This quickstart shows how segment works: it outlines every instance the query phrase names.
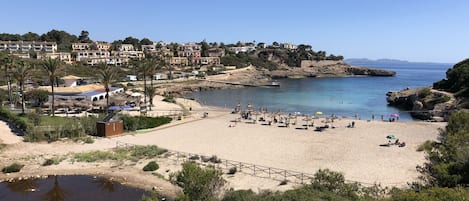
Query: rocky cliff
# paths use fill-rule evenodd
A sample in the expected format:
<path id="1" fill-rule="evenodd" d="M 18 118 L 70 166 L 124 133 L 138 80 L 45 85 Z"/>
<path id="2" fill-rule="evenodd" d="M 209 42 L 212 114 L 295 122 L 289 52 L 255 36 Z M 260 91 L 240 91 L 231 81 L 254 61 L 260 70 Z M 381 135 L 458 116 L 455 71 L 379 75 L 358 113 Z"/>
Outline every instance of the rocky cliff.
<path id="1" fill-rule="evenodd" d="M 357 76 L 395 76 L 396 72 L 382 69 L 363 67 L 351 66 L 347 64 L 342 61 L 334 61 L 328 60 L 316 61 L 306 60 L 301 62 L 301 67 L 286 67 L 276 70 L 266 72 L 266 74 L 273 78 L 290 78 L 313 77 L 334 77 Z"/>
<path id="2" fill-rule="evenodd" d="M 421 88 L 417 89 L 405 89 L 400 91 L 390 92 L 387 93 L 387 101 L 390 105 L 398 107 L 402 109 L 410 111 L 411 116 L 417 119 L 425 120 L 440 121 L 447 121 L 450 115 L 458 109 L 457 105 L 457 101 L 451 93 L 435 90 L 428 88 Z"/>

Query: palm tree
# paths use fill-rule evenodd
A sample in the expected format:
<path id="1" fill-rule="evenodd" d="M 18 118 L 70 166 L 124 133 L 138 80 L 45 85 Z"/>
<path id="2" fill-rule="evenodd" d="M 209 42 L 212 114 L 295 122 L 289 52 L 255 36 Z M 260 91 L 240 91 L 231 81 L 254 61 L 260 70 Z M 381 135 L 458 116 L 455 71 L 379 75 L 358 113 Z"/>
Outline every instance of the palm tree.
<path id="1" fill-rule="evenodd" d="M 100 78 L 101 82 L 105 89 L 106 93 L 106 102 L 107 108 L 106 106 L 106 111 L 108 114 L 109 102 L 109 95 L 110 87 L 111 83 L 115 81 L 117 77 L 117 73 L 113 67 L 108 65 L 104 63 L 101 63 L 100 66 L 101 67 L 99 71 L 98 72 L 98 77 Z"/>
<path id="2" fill-rule="evenodd" d="M 156 94 L 156 88 L 154 87 L 147 87 L 145 91 L 146 95 L 149 96 L 150 102 L 149 107 L 150 105 L 149 109 L 150 111 L 152 110 L 153 102 L 153 98 Z"/>
<path id="3" fill-rule="evenodd" d="M 25 106 L 25 102 L 24 104 L 25 99 L 24 88 L 24 83 L 26 80 L 30 70 L 31 70 L 31 66 L 27 63 L 23 61 L 21 61 L 17 67 L 13 70 L 13 76 L 16 80 L 19 85 L 21 93 L 21 98 L 22 104 L 21 109 L 22 107 L 22 114 L 24 114 Z"/>
<path id="4" fill-rule="evenodd" d="M 13 67 L 14 63 L 14 56 L 7 54 L 2 52 L 0 55 L 0 63 L 4 70 L 5 71 L 3 79 L 4 79 L 7 81 L 8 91 L 8 100 L 11 104 L 12 100 L 11 85 L 11 68 Z"/>
<path id="5" fill-rule="evenodd" d="M 141 60 L 143 61 L 139 61 L 138 64 L 139 71 L 143 74 L 144 88 L 144 105 L 146 105 L 146 100 L 147 94 L 146 90 L 147 90 L 146 82 L 146 78 L 149 73 L 150 73 L 151 69 L 151 63 L 147 60 Z"/>
<path id="6" fill-rule="evenodd" d="M 55 116 L 55 103 L 54 84 L 55 80 L 58 72 L 62 66 L 60 60 L 56 59 L 52 59 L 50 57 L 43 61 L 42 66 L 43 67 L 45 71 L 47 71 L 51 88 L 52 98 L 52 116 Z"/>

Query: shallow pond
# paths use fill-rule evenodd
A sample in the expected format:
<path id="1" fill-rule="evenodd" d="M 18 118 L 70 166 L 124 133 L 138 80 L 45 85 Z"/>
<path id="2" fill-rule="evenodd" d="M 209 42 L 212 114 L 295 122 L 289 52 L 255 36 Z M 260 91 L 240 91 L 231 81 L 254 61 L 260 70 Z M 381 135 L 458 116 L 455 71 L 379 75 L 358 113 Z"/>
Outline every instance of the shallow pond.
<path id="1" fill-rule="evenodd" d="M 51 176 L 45 179 L 33 179 L 21 180 L 10 182 L 5 181 L 0 183 L 0 200 L 5 201 L 91 201 L 138 201 L 144 195 L 149 195 L 150 193 L 144 190 L 123 185 L 114 181 L 99 177 L 80 175 L 72 175 L 68 176 Z"/>

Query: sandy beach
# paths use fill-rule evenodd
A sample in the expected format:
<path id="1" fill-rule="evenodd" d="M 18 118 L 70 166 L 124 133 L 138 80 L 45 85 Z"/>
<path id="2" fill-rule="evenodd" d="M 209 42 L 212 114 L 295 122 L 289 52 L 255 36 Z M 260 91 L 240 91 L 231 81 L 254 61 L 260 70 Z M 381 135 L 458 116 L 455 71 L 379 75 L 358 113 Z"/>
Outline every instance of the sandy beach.
<path id="1" fill-rule="evenodd" d="M 219 158 L 243 162 L 269 167 L 314 174 L 317 170 L 326 168 L 344 173 L 346 179 L 367 184 L 380 183 L 385 186 L 405 186 L 407 182 L 415 181 L 419 175 L 415 167 L 424 163 L 424 153 L 415 151 L 425 140 L 436 140 L 439 128 L 445 127 L 446 123 L 417 122 L 389 122 L 346 119 L 337 119 L 328 125 L 335 126 L 320 132 L 314 131 L 314 127 L 305 130 L 303 124 L 302 117 L 298 117 L 297 124 L 279 128 L 280 124 L 264 125 L 260 122 L 255 123 L 251 121 L 231 122 L 239 118 L 240 114 L 232 114 L 227 110 L 205 107 L 191 100 L 178 99 L 179 105 L 166 103 L 156 97 L 153 113 L 160 113 L 171 110 L 182 110 L 180 105 L 193 108 L 189 115 L 182 120 L 175 120 L 171 124 L 145 132 L 135 132 L 112 138 L 97 138 L 93 144 L 76 143 L 72 142 L 34 143 L 20 142 L 21 138 L 12 134 L 5 122 L 0 122 L 0 138 L 4 144 L 10 144 L 0 152 L 0 165 L 4 166 L 16 161 L 28 164 L 21 172 L 7 175 L 1 174 L 0 179 L 28 176 L 55 174 L 96 174 L 119 178 L 125 182 L 149 189 L 155 186 L 162 186 L 162 191 L 175 193 L 180 190 L 161 178 L 153 177 L 148 178 L 148 173 L 141 171 L 145 161 L 134 164 L 117 164 L 110 162 L 93 164 L 65 161 L 58 165 L 45 167 L 39 165 L 47 158 L 78 152 L 112 149 L 118 143 L 126 143 L 138 145 L 147 145 L 152 144 L 172 150 L 210 156 L 215 155 Z M 227 186 L 237 189 L 252 189 L 257 192 L 262 189 L 281 190 L 290 188 L 295 185 L 279 186 L 277 181 L 238 173 L 233 176 L 225 176 L 229 182 Z M 170 160 L 158 159 L 161 168 L 157 171 L 165 176 L 180 169 L 180 164 Z M 386 136 L 391 134 L 397 136 L 401 142 L 406 142 L 405 148 L 394 145 L 387 147 L 379 145 L 388 143 Z M 314 126 L 324 126 L 325 118 L 314 119 Z M 352 121 L 355 121 L 355 128 L 346 128 Z M 204 112 L 208 112 L 208 118 L 203 117 Z"/>

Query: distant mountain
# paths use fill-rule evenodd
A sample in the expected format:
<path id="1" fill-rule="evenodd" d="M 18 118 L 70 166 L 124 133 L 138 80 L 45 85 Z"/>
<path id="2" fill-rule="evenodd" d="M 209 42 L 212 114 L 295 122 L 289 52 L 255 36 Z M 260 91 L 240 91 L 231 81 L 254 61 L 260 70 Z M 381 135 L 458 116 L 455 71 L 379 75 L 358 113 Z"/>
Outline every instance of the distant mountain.
<path id="1" fill-rule="evenodd" d="M 343 60 L 346 61 L 344 62 L 350 65 L 362 65 L 366 66 L 369 65 L 396 64 L 431 64 L 429 65 L 441 64 L 451 66 L 454 64 L 450 63 L 446 63 L 426 62 L 410 62 L 405 60 L 389 59 L 384 59 L 372 60 L 365 58 L 351 58 Z"/>

